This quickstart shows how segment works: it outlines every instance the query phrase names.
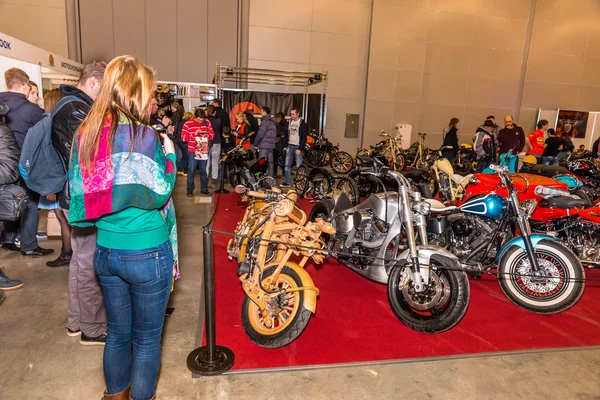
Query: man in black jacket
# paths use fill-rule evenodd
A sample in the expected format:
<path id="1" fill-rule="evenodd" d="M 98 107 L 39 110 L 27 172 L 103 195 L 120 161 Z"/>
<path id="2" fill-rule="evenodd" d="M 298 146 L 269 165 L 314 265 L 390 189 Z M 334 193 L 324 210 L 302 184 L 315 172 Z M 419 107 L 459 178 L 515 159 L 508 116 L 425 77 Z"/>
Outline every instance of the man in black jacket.
<path id="1" fill-rule="evenodd" d="M 14 184 L 18 181 L 19 177 L 18 167 L 20 150 L 15 138 L 11 130 L 5 122 L 5 118 L 9 111 L 9 107 L 3 103 L 0 103 L 0 185 Z M 17 289 L 23 286 L 22 281 L 10 279 L 0 268 L 0 304 L 4 301 L 5 295 L 3 291 Z"/>
<path id="2" fill-rule="evenodd" d="M 43 110 L 38 106 L 30 102 L 27 98 L 31 89 L 29 76 L 23 71 L 17 68 L 11 68 L 5 72 L 5 81 L 8 91 L 0 94 L 0 102 L 5 104 L 10 108 L 6 117 L 6 123 L 12 131 L 20 149 L 24 142 L 27 131 L 43 118 Z M 43 256 L 53 253 L 54 249 L 45 249 L 38 246 L 37 233 L 40 213 L 38 207 L 39 195 L 27 188 L 24 182 L 19 181 L 27 194 L 28 200 L 25 205 L 19 222 L 6 222 L 4 231 L 2 247 L 12 251 L 20 251 L 23 256 Z M 21 239 L 20 248 L 16 244 L 16 239 L 20 224 Z"/>
<path id="3" fill-rule="evenodd" d="M 219 99 L 215 98 L 212 102 L 214 109 L 215 116 L 220 119 L 221 123 L 221 127 L 222 131 L 226 129 L 230 130 L 231 129 L 231 125 L 229 115 L 229 113 L 222 108 L 222 101 Z"/>
<path id="4" fill-rule="evenodd" d="M 60 257 L 47 265 L 53 267 L 64 265 L 69 265 L 69 308 L 67 328 L 67 335 L 72 336 L 81 335 L 80 343 L 84 345 L 103 345 L 106 339 L 107 321 L 101 288 L 93 268 L 93 256 L 96 245 L 96 231 L 94 227 L 88 228 L 73 227 L 71 238 L 72 254 L 63 250 Z M 82 101 L 72 101 L 63 106 L 53 118 L 52 143 L 63 161 L 68 167 L 71 150 L 71 145 L 74 134 L 89 112 L 95 99 L 101 89 L 101 83 L 106 64 L 100 60 L 86 65 L 81 74 L 79 82 L 76 87 L 61 85 L 60 89 L 63 96 L 75 95 Z M 63 192 L 59 196 L 64 207 L 66 200 Z"/>

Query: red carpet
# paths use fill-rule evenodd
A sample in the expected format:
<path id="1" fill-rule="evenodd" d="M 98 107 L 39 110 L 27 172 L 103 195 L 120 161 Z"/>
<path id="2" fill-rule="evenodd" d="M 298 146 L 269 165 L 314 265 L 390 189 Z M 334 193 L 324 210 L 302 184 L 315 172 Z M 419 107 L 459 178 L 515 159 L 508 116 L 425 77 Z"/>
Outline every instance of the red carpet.
<path id="1" fill-rule="evenodd" d="M 235 370 L 372 361 L 519 350 L 600 345 L 600 282 L 588 281 L 583 297 L 572 309 L 559 315 L 542 316 L 522 310 L 508 301 L 502 293 L 494 277 L 486 277 L 482 280 L 471 280 L 471 298 L 469 308 L 463 320 L 451 330 L 441 334 L 431 335 L 421 334 L 407 328 L 396 319 L 388 304 L 385 286 L 369 281 L 331 259 L 321 266 L 308 265 L 307 269 L 320 291 L 316 313 L 298 339 L 286 347 L 278 349 L 264 349 L 255 345 L 246 337 L 241 324 L 241 308 L 243 293 L 236 271 L 236 263 L 227 259 L 226 244 L 230 237 L 215 234 L 215 264 L 217 331 L 217 343 L 231 348 L 236 354 Z M 244 210 L 235 193 L 221 196 L 214 228 L 231 232 L 242 217 Z M 588 277 L 600 277 L 600 270 L 585 270 Z M 310 203 L 302 203 L 307 215 L 311 207 Z"/>

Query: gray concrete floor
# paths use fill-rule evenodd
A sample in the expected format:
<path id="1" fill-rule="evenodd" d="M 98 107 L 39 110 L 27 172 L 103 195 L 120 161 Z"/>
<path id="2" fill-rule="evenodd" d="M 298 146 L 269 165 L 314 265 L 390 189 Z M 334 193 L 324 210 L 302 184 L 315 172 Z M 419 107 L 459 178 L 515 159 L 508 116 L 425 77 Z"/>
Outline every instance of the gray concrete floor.
<path id="1" fill-rule="evenodd" d="M 162 367 L 158 385 L 158 398 L 171 400 L 194 399 L 369 399 L 600 399 L 600 352 L 598 348 L 454 359 L 431 360 L 381 365 L 330 368 L 304 371 L 272 372 L 193 379 L 186 367 L 186 357 L 195 345 L 201 299 L 202 268 L 201 227 L 209 215 L 209 207 L 185 196 L 185 182 L 180 178 L 175 195 L 179 227 L 180 249 L 183 279 L 177 283 L 176 290 L 171 297 L 170 306 L 175 308 L 174 314 L 167 320 L 163 338 Z M 82 347 L 76 338 L 66 337 L 65 330 L 67 303 L 67 268 L 51 269 L 43 265 L 49 258 L 29 259 L 0 250 L 0 265 L 5 266 L 8 274 L 25 282 L 24 289 L 7 293 L 7 299 L 0 307 L 0 400 L 25 399 L 101 399 L 104 388 L 102 368 L 102 347 Z M 39 244 L 59 250 L 60 240 L 46 240 Z"/>

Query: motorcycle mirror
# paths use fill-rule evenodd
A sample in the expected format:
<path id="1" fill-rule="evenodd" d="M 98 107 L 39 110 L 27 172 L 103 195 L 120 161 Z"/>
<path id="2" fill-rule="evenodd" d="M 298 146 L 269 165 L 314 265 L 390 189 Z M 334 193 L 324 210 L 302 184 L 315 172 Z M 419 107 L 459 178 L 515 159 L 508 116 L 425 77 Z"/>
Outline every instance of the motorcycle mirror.
<path id="1" fill-rule="evenodd" d="M 245 186 L 241 185 L 237 185 L 234 190 L 235 190 L 235 192 L 239 194 L 243 194 L 247 192 L 248 190 Z"/>

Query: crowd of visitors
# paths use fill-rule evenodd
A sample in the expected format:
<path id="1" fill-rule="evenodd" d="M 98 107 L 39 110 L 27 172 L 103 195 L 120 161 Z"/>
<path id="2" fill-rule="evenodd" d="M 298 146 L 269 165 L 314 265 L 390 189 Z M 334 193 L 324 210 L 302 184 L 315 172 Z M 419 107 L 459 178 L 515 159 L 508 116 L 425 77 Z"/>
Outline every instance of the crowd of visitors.
<path id="1" fill-rule="evenodd" d="M 498 162 L 501 156 L 508 153 L 521 156 L 525 154 L 535 157 L 540 164 L 557 165 L 560 160 L 576 149 L 573 143 L 573 132 L 558 135 L 553 128 L 549 128 L 549 122 L 541 119 L 537 124 L 537 129 L 527 136 L 522 128 L 514 123 L 513 117 L 509 115 L 504 118 L 505 127 L 501 129 L 496 125 L 494 116 L 490 115 L 476 130 L 473 140 L 473 146 L 475 157 L 477 162 L 476 171 L 481 172 L 494 162 Z M 458 128 L 459 118 L 452 118 L 448 126 L 443 132 L 443 143 L 441 149 L 443 156 L 453 162 L 459 150 Z M 593 146 L 597 154 L 600 143 L 600 138 Z M 585 151 L 585 146 L 581 145 L 578 151 L 581 152 Z"/>

